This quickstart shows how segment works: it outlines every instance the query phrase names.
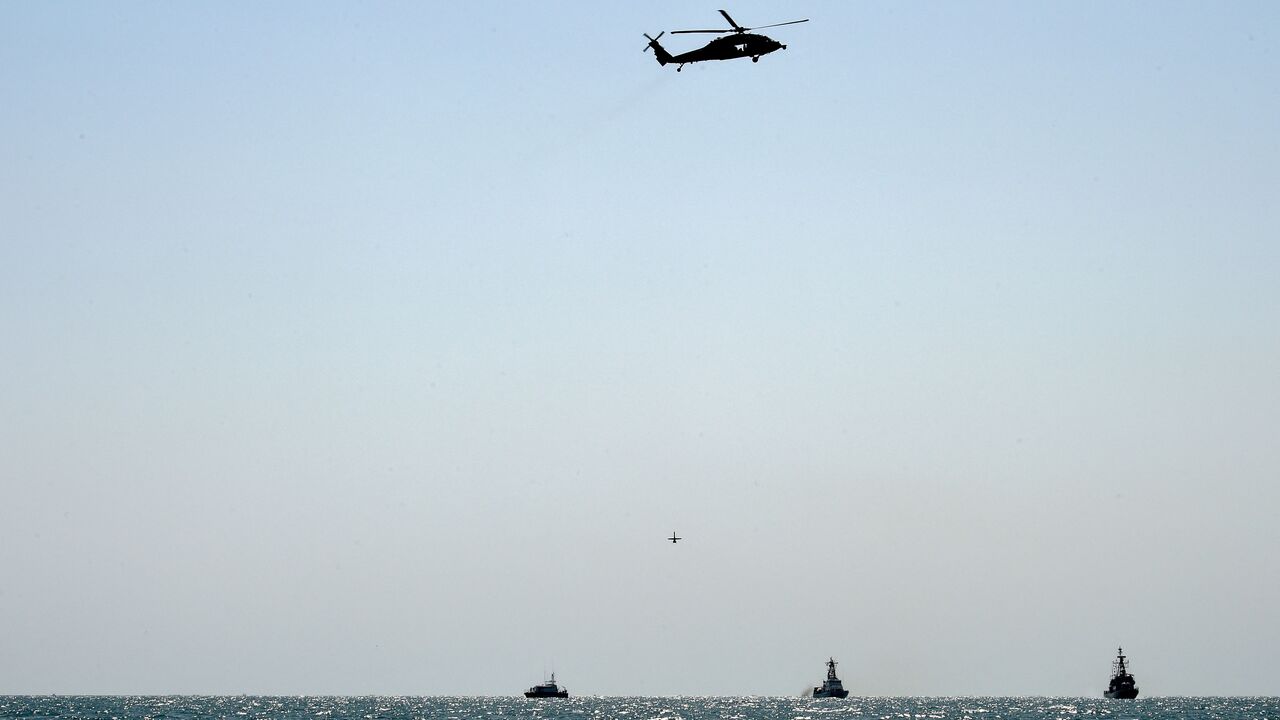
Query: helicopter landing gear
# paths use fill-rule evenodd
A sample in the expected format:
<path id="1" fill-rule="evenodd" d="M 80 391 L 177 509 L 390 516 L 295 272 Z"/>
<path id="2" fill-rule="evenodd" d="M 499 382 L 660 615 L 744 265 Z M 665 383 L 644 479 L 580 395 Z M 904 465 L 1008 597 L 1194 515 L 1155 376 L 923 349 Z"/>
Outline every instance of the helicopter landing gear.
<path id="1" fill-rule="evenodd" d="M 754 63 L 759 61 L 759 56 L 752 56 L 752 62 Z"/>
<path id="2" fill-rule="evenodd" d="M 683 64 L 682 64 L 677 67 L 676 71 L 679 72 L 682 70 L 683 66 Z"/>

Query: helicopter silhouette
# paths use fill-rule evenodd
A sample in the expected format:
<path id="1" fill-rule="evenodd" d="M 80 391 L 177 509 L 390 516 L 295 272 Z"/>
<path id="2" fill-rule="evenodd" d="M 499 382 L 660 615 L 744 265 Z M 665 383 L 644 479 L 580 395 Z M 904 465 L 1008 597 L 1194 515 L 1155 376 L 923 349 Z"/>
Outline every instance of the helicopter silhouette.
<path id="1" fill-rule="evenodd" d="M 751 28 L 739 26 L 725 10 L 719 10 L 720 14 L 729 22 L 731 29 L 713 30 L 709 29 L 672 31 L 672 34 L 700 33 L 733 34 L 714 39 L 701 48 L 673 56 L 658 42 L 665 32 L 660 32 L 657 37 L 650 37 L 646 32 L 644 36 L 650 41 L 644 50 L 653 49 L 658 62 L 664 66 L 669 63 L 678 63 L 677 73 L 683 68 L 684 64 L 712 60 L 726 60 L 747 57 L 751 57 L 753 62 L 757 62 L 761 56 L 787 47 L 767 36 L 748 32 L 752 30 L 808 22 L 807 19 L 778 23 Z"/>

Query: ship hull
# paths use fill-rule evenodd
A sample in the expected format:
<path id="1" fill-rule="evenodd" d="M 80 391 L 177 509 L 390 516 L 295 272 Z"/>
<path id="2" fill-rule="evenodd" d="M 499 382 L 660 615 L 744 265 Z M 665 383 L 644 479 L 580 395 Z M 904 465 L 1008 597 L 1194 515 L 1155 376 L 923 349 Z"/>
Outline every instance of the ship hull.
<path id="1" fill-rule="evenodd" d="M 524 694 L 526 698 L 568 698 L 568 693 L 565 689 L 560 691 L 551 693 L 526 691 Z"/>
<path id="2" fill-rule="evenodd" d="M 1110 699 L 1136 699 L 1138 695 L 1137 687 L 1125 689 L 1109 690 L 1104 692 L 1104 697 Z"/>

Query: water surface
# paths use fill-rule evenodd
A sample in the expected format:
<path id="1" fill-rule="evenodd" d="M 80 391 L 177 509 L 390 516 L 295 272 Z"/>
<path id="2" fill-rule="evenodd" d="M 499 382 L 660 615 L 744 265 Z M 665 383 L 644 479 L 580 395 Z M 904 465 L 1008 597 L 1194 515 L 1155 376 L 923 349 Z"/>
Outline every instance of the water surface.
<path id="1" fill-rule="evenodd" d="M 520 697 L 429 697 L 69 696 L 42 697 L 0 696 L 0 719 L 123 720 L 457 720 L 473 719 L 584 720 L 588 719 L 661 720 L 832 720 L 843 718 L 877 720 L 1280 720 L 1280 698 L 1153 698 L 1128 701 L 1076 698 L 853 698 L 843 700 L 765 697 L 582 697 L 563 700 L 531 700 Z"/>

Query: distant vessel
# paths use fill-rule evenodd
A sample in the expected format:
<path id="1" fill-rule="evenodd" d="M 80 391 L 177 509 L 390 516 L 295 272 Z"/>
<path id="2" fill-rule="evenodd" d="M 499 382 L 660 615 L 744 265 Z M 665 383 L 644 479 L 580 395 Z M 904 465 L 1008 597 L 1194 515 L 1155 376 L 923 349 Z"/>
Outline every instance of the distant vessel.
<path id="1" fill-rule="evenodd" d="M 812 697 L 817 698 L 846 698 L 849 693 L 847 690 L 843 689 L 841 680 L 837 677 L 835 669 L 837 663 L 833 658 L 829 658 L 827 665 L 827 676 L 822 685 L 818 687 L 814 687 L 812 693 Z"/>
<path id="2" fill-rule="evenodd" d="M 554 672 L 552 672 L 550 681 L 539 684 L 532 687 L 524 693 L 526 698 L 568 698 L 568 690 L 560 687 L 556 684 Z"/>
<path id="3" fill-rule="evenodd" d="M 1133 675 L 1129 673 L 1123 649 L 1119 647 L 1117 658 L 1113 661 L 1111 677 L 1108 688 L 1104 693 L 1104 698 L 1123 699 L 1135 699 L 1138 695 L 1138 690 Z"/>

